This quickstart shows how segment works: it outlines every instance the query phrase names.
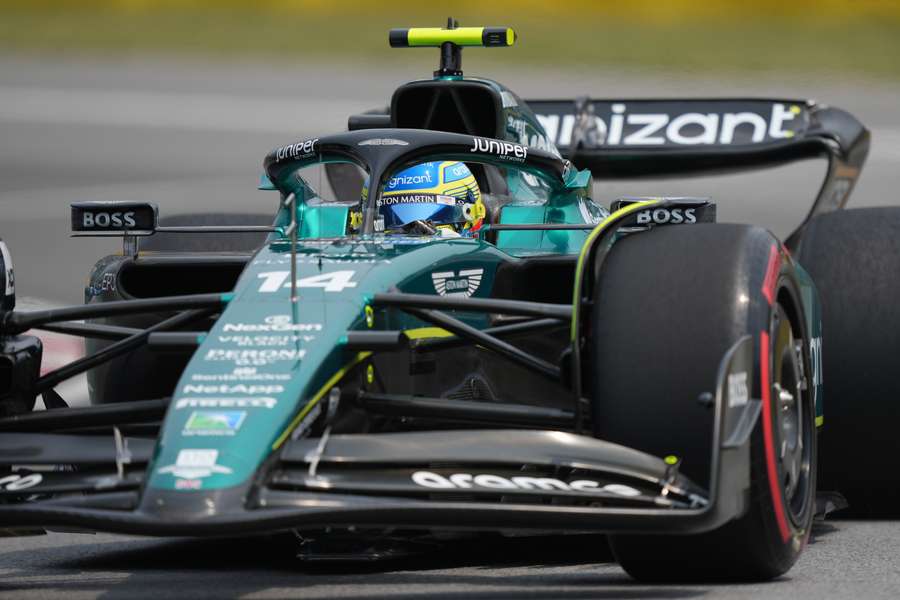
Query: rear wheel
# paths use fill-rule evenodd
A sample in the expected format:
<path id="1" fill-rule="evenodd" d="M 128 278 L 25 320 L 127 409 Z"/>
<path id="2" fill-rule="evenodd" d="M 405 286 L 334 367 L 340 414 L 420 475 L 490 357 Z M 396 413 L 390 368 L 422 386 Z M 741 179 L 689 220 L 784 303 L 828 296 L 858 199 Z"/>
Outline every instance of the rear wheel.
<path id="1" fill-rule="evenodd" d="M 792 264 L 782 259 L 775 238 L 760 228 L 725 225 L 698 225 L 663 229 L 626 238 L 615 246 L 602 270 L 592 316 L 594 423 L 598 437 L 660 456 L 675 455 L 681 459 L 682 471 L 702 486 L 709 484 L 713 412 L 697 401 L 700 394 L 713 390 L 719 361 L 733 344 L 746 334 L 754 336 L 757 377 L 752 386 L 753 398 L 763 398 L 763 411 L 751 436 L 751 481 L 744 515 L 712 532 L 696 535 L 612 535 L 609 542 L 618 561 L 629 574 L 641 580 L 764 580 L 785 573 L 796 560 L 809 534 L 814 509 L 816 444 L 813 395 L 802 374 L 808 372 L 808 346 Z"/>
<path id="2" fill-rule="evenodd" d="M 900 206 L 838 211 L 817 217 L 804 228 L 795 254 L 800 265 L 808 271 L 815 283 L 821 299 L 823 315 L 823 378 L 826 391 L 819 477 L 821 489 L 840 492 L 847 497 L 850 514 L 869 517 L 894 517 L 900 514 L 900 477 L 892 463 L 897 451 L 900 381 L 893 369 L 900 344 Z"/>

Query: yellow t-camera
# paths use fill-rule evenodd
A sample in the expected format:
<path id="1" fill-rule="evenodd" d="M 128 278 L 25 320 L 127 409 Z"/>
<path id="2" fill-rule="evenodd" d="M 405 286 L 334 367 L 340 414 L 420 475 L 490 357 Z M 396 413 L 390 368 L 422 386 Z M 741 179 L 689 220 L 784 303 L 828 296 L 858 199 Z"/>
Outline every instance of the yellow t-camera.
<path id="1" fill-rule="evenodd" d="M 512 28 L 504 27 L 463 27 L 451 29 L 438 28 L 401 28 L 391 29 L 389 33 L 389 42 L 392 47 L 440 47 L 445 43 L 451 43 L 461 47 L 470 46 L 495 47 L 503 47 L 512 46 L 516 40 L 516 33 Z"/>

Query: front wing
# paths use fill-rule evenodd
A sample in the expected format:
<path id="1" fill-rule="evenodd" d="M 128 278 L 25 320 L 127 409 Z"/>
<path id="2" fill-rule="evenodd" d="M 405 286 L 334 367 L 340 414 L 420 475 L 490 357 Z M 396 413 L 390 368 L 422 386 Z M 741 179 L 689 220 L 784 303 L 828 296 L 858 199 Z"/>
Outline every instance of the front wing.
<path id="1" fill-rule="evenodd" d="M 150 439 L 125 435 L 119 427 L 107 425 L 129 407 L 62 409 L 0 420 L 0 464 L 11 468 L 11 474 L 0 479 L 0 530 L 12 533 L 58 528 L 163 536 L 220 536 L 333 526 L 355 526 L 493 530 L 560 530 L 661 533 L 695 533 L 714 529 L 744 513 L 749 495 L 750 436 L 762 407 L 758 399 L 729 399 L 728 375 L 743 373 L 752 381 L 753 343 L 749 335 L 733 346 L 721 361 L 714 391 L 711 471 L 708 489 L 701 488 L 679 473 L 677 462 L 585 436 L 549 430 L 475 430 L 338 435 L 290 440 L 258 470 L 255 480 L 224 490 L 160 490 L 144 487 L 145 471 L 156 444 Z M 80 425 L 70 434 L 34 432 L 51 419 Z M 146 401 L 137 408 L 150 416 L 165 409 L 165 401 Z M 86 426 L 92 420 L 101 425 Z"/>

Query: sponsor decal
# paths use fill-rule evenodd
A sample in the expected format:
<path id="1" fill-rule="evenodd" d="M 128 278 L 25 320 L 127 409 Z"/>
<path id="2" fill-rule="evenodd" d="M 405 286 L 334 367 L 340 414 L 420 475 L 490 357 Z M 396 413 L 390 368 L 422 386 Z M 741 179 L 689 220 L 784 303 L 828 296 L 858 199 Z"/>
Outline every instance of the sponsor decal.
<path id="1" fill-rule="evenodd" d="M 315 340 L 317 336 L 309 335 L 237 335 L 235 336 L 218 336 L 218 341 L 223 344 L 233 344 L 241 347 L 248 346 L 260 347 L 261 346 L 286 346 L 292 343 L 308 343 Z"/>
<path id="2" fill-rule="evenodd" d="M 427 471 L 416 471 L 411 477 L 413 482 L 419 486 L 431 489 L 473 489 L 514 490 L 555 492 L 583 492 L 587 493 L 606 492 L 628 497 L 640 496 L 641 492 L 633 487 L 621 484 L 608 484 L 604 485 L 592 480 L 579 480 L 567 482 L 555 478 L 523 476 L 506 477 L 490 474 L 457 473 L 446 476 Z"/>
<path id="3" fill-rule="evenodd" d="M 243 384 L 229 385 L 224 384 L 218 385 L 210 385 L 188 384 L 182 388 L 182 393 L 187 394 L 239 394 L 246 395 L 269 394 L 278 394 L 284 392 L 284 386 L 280 385 L 247 385 Z"/>
<path id="4" fill-rule="evenodd" d="M 470 297 L 479 289 L 483 274 L 483 269 L 480 268 L 476 269 L 460 270 L 458 273 L 453 271 L 441 272 L 432 273 L 432 281 L 436 292 L 441 296 L 450 295 L 462 295 L 466 297 Z"/>
<path id="5" fill-rule="evenodd" d="M 256 367 L 237 367 L 230 373 L 194 373 L 190 378 L 194 381 L 225 382 L 246 381 L 287 381 L 292 377 L 287 373 L 260 373 Z"/>
<path id="6" fill-rule="evenodd" d="M 217 464 L 218 450 L 212 449 L 181 449 L 178 454 L 175 463 L 158 469 L 159 474 L 171 474 L 177 478 L 197 480 L 216 474 L 231 474 L 233 469 Z"/>
<path id="7" fill-rule="evenodd" d="M 318 141 L 318 137 L 314 139 L 305 141 L 281 147 L 275 150 L 275 156 L 276 162 L 288 159 L 299 159 L 306 158 L 313 155 L 315 151 L 315 146 Z"/>
<path id="8" fill-rule="evenodd" d="M 71 222 L 72 230 L 76 232 L 87 232 L 103 235 L 116 235 L 121 231 L 128 231 L 135 235 L 148 235 L 156 229 L 157 219 L 157 208 L 154 204 L 135 202 L 84 202 L 71 204 Z"/>
<path id="9" fill-rule="evenodd" d="M 322 412 L 321 403 L 317 403 L 313 408 L 291 434 L 291 439 L 295 440 L 299 439 L 305 435 Z"/>
<path id="10" fill-rule="evenodd" d="M 646 112 L 630 113 L 626 103 L 614 103 L 609 107 L 610 115 L 606 120 L 599 116 L 594 116 L 598 145 L 619 146 L 704 145 L 757 143 L 794 137 L 795 131 L 790 125 L 802 125 L 794 120 L 803 112 L 800 106 L 775 103 L 758 111 L 720 112 L 688 112 L 679 114 Z M 539 121 L 551 139 L 563 146 L 571 145 L 577 117 L 573 115 L 536 115 Z"/>
<path id="11" fill-rule="evenodd" d="M 28 489 L 34 487 L 42 482 L 42 475 L 38 472 L 25 475 L 13 474 L 0 478 L 0 490 L 13 492 Z"/>
<path id="12" fill-rule="evenodd" d="M 277 399 L 270 397 L 221 397 L 201 398 L 191 397 L 178 399 L 176 403 L 176 409 L 191 408 L 234 408 L 238 409 L 247 408 L 264 408 L 271 409 L 275 407 L 277 403 Z"/>
<path id="13" fill-rule="evenodd" d="M 372 139 L 363 140 L 357 144 L 361 146 L 406 146 L 410 144 L 406 141 L 390 138 L 370 138 Z"/>
<path id="14" fill-rule="evenodd" d="M 133 211 L 123 212 L 100 212 L 96 213 L 85 211 L 82 214 L 82 226 L 85 228 L 109 228 L 136 227 L 135 214 Z"/>
<path id="15" fill-rule="evenodd" d="M 419 174 L 394 176 L 390 178 L 386 187 L 389 189 L 394 189 L 400 186 L 405 186 L 414 185 L 421 186 L 425 184 L 433 185 L 432 173 L 429 169 Z"/>
<path id="16" fill-rule="evenodd" d="M 746 405 L 749 400 L 749 394 L 747 382 L 747 372 L 729 373 L 727 380 L 728 404 L 730 408 L 735 408 Z"/>
<path id="17" fill-rule="evenodd" d="M 637 213 L 636 218 L 637 224 L 692 224 L 697 222 L 696 212 L 696 208 L 688 208 L 684 209 L 678 208 L 655 208 L 641 211 Z"/>
<path id="18" fill-rule="evenodd" d="M 92 282 L 91 283 L 88 288 L 88 293 L 91 297 L 100 295 L 105 292 L 117 292 L 115 273 L 103 273 L 99 279 Z"/>
<path id="19" fill-rule="evenodd" d="M 202 479 L 178 479 L 175 483 L 175 489 L 182 490 L 198 490 L 202 488 Z"/>
<path id="20" fill-rule="evenodd" d="M 473 146 L 469 151 L 473 153 L 477 152 L 494 154 L 506 160 L 518 162 L 523 162 L 527 157 L 527 147 L 522 145 L 490 139 L 477 137 L 473 137 Z"/>
<path id="21" fill-rule="evenodd" d="M 450 183 L 468 177 L 472 176 L 471 171 L 462 163 L 452 163 L 444 168 L 444 183 Z"/>
<path id="22" fill-rule="evenodd" d="M 116 279 L 114 273 L 104 273 L 99 282 L 97 283 L 96 288 L 98 291 L 103 292 L 109 291 L 114 292 L 116 291 Z"/>
<path id="23" fill-rule="evenodd" d="M 303 278 L 296 281 L 297 288 L 319 288 L 326 292 L 340 292 L 347 288 L 357 287 L 357 282 L 351 281 L 356 271 L 348 270 L 340 270 Z M 258 274 L 258 278 L 263 280 L 258 291 L 262 293 L 269 293 L 278 291 L 279 289 L 291 287 L 288 280 L 291 271 L 272 271 Z"/>
<path id="24" fill-rule="evenodd" d="M 457 200 L 455 197 L 441 194 L 399 194 L 390 196 L 383 196 L 379 201 L 379 206 L 386 205 L 413 204 L 427 203 L 430 204 L 438 204 L 450 206 L 455 206 Z"/>
<path id="25" fill-rule="evenodd" d="M 810 359 L 812 370 L 812 380 L 813 386 L 822 386 L 822 374 L 823 370 L 822 365 L 822 337 L 815 337 L 810 340 Z"/>
<path id="26" fill-rule="evenodd" d="M 250 365 L 261 366 L 280 361 L 293 361 L 302 360 L 306 353 L 306 349 L 254 349 L 209 349 L 204 357 L 205 361 L 228 361 L 240 366 Z"/>
<path id="27" fill-rule="evenodd" d="M 245 411 L 226 411 L 201 410 L 192 412 L 187 421 L 182 433 L 187 436 L 232 436 L 239 430 L 247 414 Z"/>
<path id="28" fill-rule="evenodd" d="M 223 332 L 258 333 L 281 332 L 303 332 L 322 331 L 323 327 L 321 323 L 294 323 L 290 315 L 271 315 L 264 318 L 262 324 L 237 324 L 227 323 L 223 325 Z"/>

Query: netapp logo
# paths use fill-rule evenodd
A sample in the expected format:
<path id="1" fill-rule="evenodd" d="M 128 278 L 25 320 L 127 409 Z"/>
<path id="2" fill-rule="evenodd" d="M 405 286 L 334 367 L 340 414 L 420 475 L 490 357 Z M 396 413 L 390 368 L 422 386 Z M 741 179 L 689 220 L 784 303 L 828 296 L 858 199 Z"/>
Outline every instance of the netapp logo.
<path id="1" fill-rule="evenodd" d="M 429 471 L 416 471 L 411 477 L 413 482 L 420 486 L 432 489 L 469 489 L 478 488 L 498 490 L 508 490 L 578 492 L 590 493 L 595 492 L 606 492 L 628 497 L 632 497 L 642 495 L 640 491 L 632 487 L 621 484 L 612 484 L 602 485 L 598 482 L 590 480 L 577 480 L 568 483 L 555 478 L 518 476 L 508 478 L 490 474 L 482 474 L 456 473 L 446 477 Z"/>
<path id="2" fill-rule="evenodd" d="M 473 146 L 470 150 L 471 153 L 479 152 L 495 154 L 502 158 L 522 162 L 527 158 L 527 147 L 518 144 L 477 137 L 473 137 Z"/>
<path id="3" fill-rule="evenodd" d="M 125 212 L 106 212 L 92 213 L 86 211 L 82 213 L 82 225 L 86 228 L 93 228 L 97 227 L 101 228 L 116 227 L 114 228 L 129 227 L 136 227 L 136 222 L 134 218 L 135 213 L 133 211 Z"/>
<path id="4" fill-rule="evenodd" d="M 648 209 L 637 213 L 637 224 L 641 225 L 646 224 L 681 224 L 683 223 L 692 224 L 697 222 L 697 220 L 694 208 L 683 209 L 677 208 L 668 209 L 664 208 L 658 208 L 654 209 Z"/>
<path id="5" fill-rule="evenodd" d="M 752 111 L 730 112 L 690 112 L 678 114 L 660 113 L 630 113 L 625 103 L 613 103 L 608 120 L 595 115 L 596 131 L 599 145 L 618 146 L 706 145 L 744 143 L 756 143 L 793 137 L 796 132 L 789 126 L 802 112 L 801 106 L 773 103 L 768 116 Z M 571 145 L 576 121 L 576 115 L 536 115 L 539 121 L 551 139 L 561 146 Z"/>

